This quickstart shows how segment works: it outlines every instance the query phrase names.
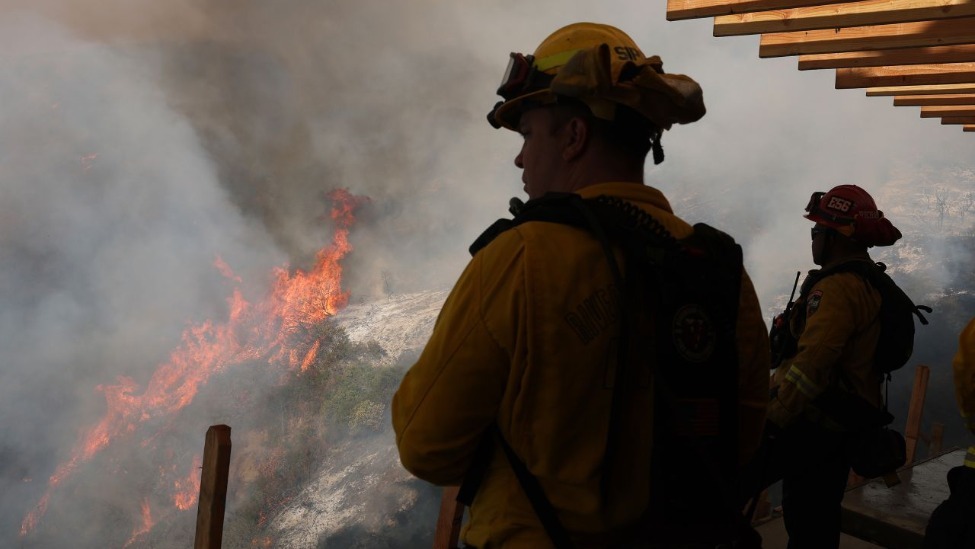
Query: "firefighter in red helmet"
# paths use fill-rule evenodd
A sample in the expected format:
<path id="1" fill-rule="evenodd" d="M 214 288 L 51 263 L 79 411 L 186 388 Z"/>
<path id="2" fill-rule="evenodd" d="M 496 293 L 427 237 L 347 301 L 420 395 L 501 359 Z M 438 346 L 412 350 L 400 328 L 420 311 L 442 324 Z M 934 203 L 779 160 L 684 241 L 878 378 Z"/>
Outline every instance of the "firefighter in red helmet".
<path id="1" fill-rule="evenodd" d="M 821 269 L 809 271 L 796 301 L 787 308 L 789 318 L 776 317 L 771 335 L 773 357 L 780 357 L 774 372 L 766 427 L 767 439 L 751 469 L 752 478 L 761 478 L 760 486 L 750 485 L 746 498 L 781 478 L 783 482 L 783 511 L 790 549 L 827 549 L 839 546 L 841 502 L 853 460 L 850 448 L 854 441 L 872 436 L 891 421 L 880 389 L 885 376 L 875 365 L 881 334 L 880 312 L 883 297 L 876 281 L 885 276 L 882 264 L 875 264 L 867 251 L 873 246 L 890 246 L 902 236 L 878 208 L 870 194 L 857 185 L 840 185 L 826 192 L 812 193 L 804 217 L 815 223 L 811 230 L 811 258 Z"/>
<path id="2" fill-rule="evenodd" d="M 647 311 L 635 308 L 623 278 L 643 268 L 629 259 L 647 248 L 623 247 L 623 238 L 643 239 L 633 226 L 615 234 L 600 213 L 618 213 L 612 221 L 653 223 L 656 235 L 676 244 L 697 231 L 674 214 L 663 192 L 644 184 L 645 159 L 652 150 L 655 163 L 663 159 L 659 136 L 673 125 L 694 122 L 705 114 L 700 86 L 689 77 L 664 72 L 659 57 L 646 57 L 628 35 L 609 25 L 578 22 L 555 31 L 530 55 L 513 53 L 498 92 L 502 99 L 487 116 L 492 126 L 516 131 L 523 141 L 513 163 L 520 168 L 528 203 L 513 205 L 514 219 L 500 219 L 470 247 L 473 257 L 447 299 L 422 355 L 406 374 L 392 401 L 392 421 L 401 463 L 417 477 L 439 485 L 459 485 L 471 512 L 461 537 L 467 545 L 483 548 L 648 547 L 659 531 L 650 526 L 660 520 L 653 506 L 665 496 L 694 497 L 697 510 L 725 498 L 721 524 L 741 525 L 736 486 L 721 495 L 715 482 L 707 495 L 660 489 L 669 479 L 654 477 L 655 457 L 680 445 L 657 445 L 656 411 L 669 408 L 654 398 L 666 368 L 644 353 L 652 338 L 635 336 L 645 324 Z M 732 438 L 720 448 L 730 456 L 719 464 L 730 488 L 738 468 L 759 446 L 768 396 L 768 336 L 752 284 L 742 267 L 739 247 L 735 268 L 693 271 L 700 276 L 730 274 L 721 296 L 735 309 L 722 317 L 721 341 L 731 341 L 721 368 L 723 394 L 721 411 L 691 403 L 704 420 L 693 427 L 713 429 L 701 437 L 730 432 Z M 681 319 L 681 351 L 691 359 L 709 360 L 715 333 L 689 309 Z M 684 547 L 712 547 L 740 539 L 739 533 L 701 528 L 702 511 L 676 517 L 695 526 L 674 528 Z M 693 369 L 672 369 L 704 386 Z M 691 483 L 708 474 L 699 468 L 686 478 Z M 592 215 L 573 226 L 578 212 Z M 547 212 L 566 217 L 529 217 Z M 659 295 L 655 287 L 640 294 L 649 296 Z"/>

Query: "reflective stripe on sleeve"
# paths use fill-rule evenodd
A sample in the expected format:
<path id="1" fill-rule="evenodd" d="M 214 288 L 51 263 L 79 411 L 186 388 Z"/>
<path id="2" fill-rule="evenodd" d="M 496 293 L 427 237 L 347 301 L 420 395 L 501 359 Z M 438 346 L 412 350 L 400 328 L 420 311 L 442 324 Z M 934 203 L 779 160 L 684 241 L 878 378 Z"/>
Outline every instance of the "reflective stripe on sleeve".
<path id="1" fill-rule="evenodd" d="M 807 397 L 813 399 L 819 395 L 822 391 L 821 387 L 811 381 L 796 365 L 792 365 L 786 375 L 785 379 L 795 385 L 799 391 Z"/>

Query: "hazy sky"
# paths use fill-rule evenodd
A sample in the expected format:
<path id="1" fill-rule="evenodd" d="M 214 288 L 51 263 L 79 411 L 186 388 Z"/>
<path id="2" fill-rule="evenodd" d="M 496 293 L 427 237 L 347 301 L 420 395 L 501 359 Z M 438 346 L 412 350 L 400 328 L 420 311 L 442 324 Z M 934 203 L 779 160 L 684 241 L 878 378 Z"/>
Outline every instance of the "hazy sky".
<path id="1" fill-rule="evenodd" d="M 666 71 L 690 75 L 701 84 L 709 113 L 696 124 L 675 127 L 663 137 L 667 161 L 647 170 L 647 182 L 668 194 L 679 216 L 723 227 L 745 245 L 747 265 L 765 307 L 787 294 L 796 270 L 809 268 L 808 223 L 799 216 L 811 192 L 853 182 L 872 192 L 879 202 L 908 200 L 923 189 L 913 181 L 920 173 L 928 186 L 971 187 L 973 135 L 919 117 L 917 108 L 893 108 L 891 98 L 866 98 L 862 90 L 833 90 L 833 71 L 798 72 L 795 58 L 758 59 L 758 37 L 712 38 L 710 21 L 666 22 L 664 1 L 494 1 L 448 0 L 327 2 L 315 1 L 1 0 L 0 9 L 0 518 L 1 541 L 43 491 L 44 481 L 104 408 L 104 397 L 93 388 L 126 374 L 141 384 L 174 346 L 187 323 L 224 316 L 229 285 L 212 263 L 218 255 L 244 279 L 247 290 L 259 296 L 274 265 L 305 266 L 327 240 L 325 191 L 339 186 L 371 199 L 353 233 L 346 281 L 354 301 L 378 298 L 384 289 L 400 292 L 450 285 L 467 261 L 467 245 L 494 219 L 505 215 L 509 196 L 522 196 L 520 174 L 513 164 L 521 139 L 484 121 L 511 51 L 530 53 L 548 33 L 579 19 L 615 24 L 631 35 L 647 55 L 661 55 Z"/>

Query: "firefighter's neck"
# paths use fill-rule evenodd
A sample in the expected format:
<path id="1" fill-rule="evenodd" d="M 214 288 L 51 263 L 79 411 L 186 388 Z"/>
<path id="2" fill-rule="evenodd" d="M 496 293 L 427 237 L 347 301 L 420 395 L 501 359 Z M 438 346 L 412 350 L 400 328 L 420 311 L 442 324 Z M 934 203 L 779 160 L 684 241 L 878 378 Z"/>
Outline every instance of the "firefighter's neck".
<path id="1" fill-rule="evenodd" d="M 582 154 L 568 162 L 567 171 L 567 179 L 571 190 L 576 190 L 593 185 L 608 182 L 644 183 L 644 166 L 642 162 L 615 153 L 615 151 L 605 149 L 597 144 Z"/>
<path id="2" fill-rule="evenodd" d="M 824 251 L 823 261 L 820 265 L 824 268 L 834 267 L 833 266 L 851 261 L 872 261 L 867 250 L 866 246 L 861 244 L 846 237 L 835 234 L 833 238 Z"/>

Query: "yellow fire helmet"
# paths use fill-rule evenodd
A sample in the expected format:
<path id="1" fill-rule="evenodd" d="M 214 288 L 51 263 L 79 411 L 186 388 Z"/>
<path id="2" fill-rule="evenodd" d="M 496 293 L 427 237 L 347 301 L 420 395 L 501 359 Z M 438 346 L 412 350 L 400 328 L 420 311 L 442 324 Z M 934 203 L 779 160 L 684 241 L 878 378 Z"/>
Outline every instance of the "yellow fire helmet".
<path id="1" fill-rule="evenodd" d="M 560 95 L 584 102 L 596 117 L 607 120 L 615 119 L 617 105 L 624 105 L 643 116 L 661 130 L 670 129 L 674 123 L 685 124 L 699 120 L 706 113 L 701 87 L 686 75 L 664 73 L 659 56 L 646 57 L 632 39 L 618 28 L 604 24 L 581 22 L 563 27 L 546 38 L 531 55 L 512 53 L 498 93 L 503 98 L 487 116 L 493 127 L 516 130 L 521 113 L 527 109 L 557 102 Z"/>

